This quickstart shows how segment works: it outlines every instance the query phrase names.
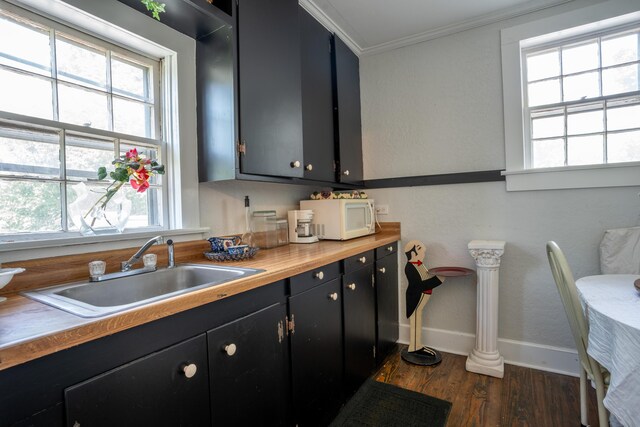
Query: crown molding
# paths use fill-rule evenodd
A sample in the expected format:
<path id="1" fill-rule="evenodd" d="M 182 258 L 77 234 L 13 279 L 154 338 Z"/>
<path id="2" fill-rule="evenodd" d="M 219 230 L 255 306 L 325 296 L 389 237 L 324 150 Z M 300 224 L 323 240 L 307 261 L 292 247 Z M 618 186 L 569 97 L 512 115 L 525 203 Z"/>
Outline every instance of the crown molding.
<path id="1" fill-rule="evenodd" d="M 575 0 L 552 0 L 542 4 L 531 5 L 527 4 L 511 8 L 498 12 L 440 27 L 418 34 L 401 38 L 388 42 L 365 48 L 362 47 L 345 32 L 321 9 L 311 0 L 299 0 L 299 4 L 329 30 L 337 35 L 359 56 L 372 55 L 408 46 L 491 24 L 525 15 L 574 1 Z"/>

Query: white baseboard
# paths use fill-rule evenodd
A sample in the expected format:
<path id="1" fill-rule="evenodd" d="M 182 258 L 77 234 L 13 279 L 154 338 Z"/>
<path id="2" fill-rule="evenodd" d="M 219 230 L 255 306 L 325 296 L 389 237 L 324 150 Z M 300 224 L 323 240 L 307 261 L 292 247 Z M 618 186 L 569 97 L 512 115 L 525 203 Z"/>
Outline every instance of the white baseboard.
<path id="1" fill-rule="evenodd" d="M 579 365 L 577 351 L 570 349 L 504 339 L 498 339 L 498 349 L 505 363 L 556 373 L 579 377 Z M 466 333 L 430 328 L 423 328 L 422 335 L 422 340 L 424 344 L 444 352 L 462 355 L 468 355 L 475 346 L 475 335 Z M 399 343 L 409 344 L 409 325 L 400 325 L 400 332 Z"/>

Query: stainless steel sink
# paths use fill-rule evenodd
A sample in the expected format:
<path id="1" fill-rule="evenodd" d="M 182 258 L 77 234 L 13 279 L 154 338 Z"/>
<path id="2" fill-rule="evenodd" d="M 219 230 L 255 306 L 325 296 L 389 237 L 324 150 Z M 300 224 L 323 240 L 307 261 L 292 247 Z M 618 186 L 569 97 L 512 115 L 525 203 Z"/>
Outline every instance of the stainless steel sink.
<path id="1" fill-rule="evenodd" d="M 190 264 L 182 264 L 170 269 L 162 269 L 133 276 L 117 278 L 100 282 L 81 282 L 51 287 L 35 291 L 23 292 L 25 296 L 82 317 L 97 317 L 125 310 L 196 290 L 216 286 L 237 279 L 259 273 L 265 270 L 243 268 Z"/>

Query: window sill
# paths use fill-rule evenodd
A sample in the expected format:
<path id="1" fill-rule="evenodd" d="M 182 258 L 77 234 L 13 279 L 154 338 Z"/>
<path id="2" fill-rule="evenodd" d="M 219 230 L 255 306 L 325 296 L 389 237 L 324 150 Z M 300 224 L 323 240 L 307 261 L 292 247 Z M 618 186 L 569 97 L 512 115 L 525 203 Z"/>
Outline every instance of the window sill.
<path id="1" fill-rule="evenodd" d="M 180 229 L 170 230 L 156 229 L 139 232 L 93 236 L 81 236 L 73 237 L 67 236 L 42 240 L 4 241 L 0 241 L 0 252 L 3 262 L 9 262 L 47 257 L 99 251 L 134 247 L 142 244 L 147 240 L 155 236 L 171 237 L 177 240 L 192 240 L 196 238 L 202 238 L 210 230 L 207 228 L 198 228 L 194 229 Z M 55 248 L 55 254 L 52 254 L 51 248 Z"/>
<path id="2" fill-rule="evenodd" d="M 640 186 L 640 162 L 614 164 L 580 166 L 556 168 L 533 169 L 517 171 L 507 171 L 501 172 L 506 178 L 506 191 L 520 191 L 566 189 L 591 188 L 632 186 Z"/>

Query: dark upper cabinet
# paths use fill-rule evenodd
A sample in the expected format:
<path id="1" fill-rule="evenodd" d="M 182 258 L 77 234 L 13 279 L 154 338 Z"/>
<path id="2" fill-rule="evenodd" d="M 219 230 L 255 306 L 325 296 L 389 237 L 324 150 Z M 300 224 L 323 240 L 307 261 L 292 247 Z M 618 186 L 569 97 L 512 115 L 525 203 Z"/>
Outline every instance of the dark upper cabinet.
<path id="1" fill-rule="evenodd" d="M 336 278 L 301 293 L 289 297 L 289 317 L 295 326 L 290 336 L 293 402 L 294 406 L 294 425 L 307 426 L 327 426 L 337 413 L 342 401 L 342 384 L 343 362 L 341 296 L 340 279 Z"/>
<path id="2" fill-rule="evenodd" d="M 289 398 L 288 344 L 285 330 L 286 304 L 276 304 L 207 332 L 209 355 L 212 424 L 222 426 L 283 426 L 287 424 L 287 405 Z"/>
<path id="3" fill-rule="evenodd" d="M 334 40 L 333 58 L 334 72 L 334 104 L 335 108 L 334 125 L 338 156 L 338 171 L 339 181 L 343 183 L 360 184 L 363 179 L 362 144 L 361 118 L 359 60 L 349 47 L 336 36 Z"/>
<path id="4" fill-rule="evenodd" d="M 237 23 L 239 114 L 239 138 L 244 147 L 244 153 L 240 155 L 240 172 L 244 174 L 266 175 L 285 177 L 303 177 L 303 165 L 300 45 L 300 31 L 297 0 L 239 0 L 237 10 Z"/>
<path id="5" fill-rule="evenodd" d="M 66 389 L 64 393 L 67 414 L 66 423 L 67 427 L 80 426 L 141 426 L 145 425 L 188 426 L 198 427 L 210 425 L 208 394 L 208 374 L 206 340 L 204 334 L 150 355 Z"/>
<path id="6" fill-rule="evenodd" d="M 321 181 L 333 182 L 335 178 L 335 172 L 334 163 L 335 159 L 334 146 L 333 116 L 331 47 L 332 34 L 305 10 L 300 7 L 302 91 L 303 138 L 304 158 L 304 178 Z"/>

